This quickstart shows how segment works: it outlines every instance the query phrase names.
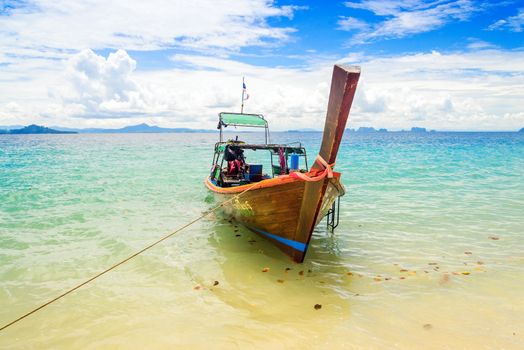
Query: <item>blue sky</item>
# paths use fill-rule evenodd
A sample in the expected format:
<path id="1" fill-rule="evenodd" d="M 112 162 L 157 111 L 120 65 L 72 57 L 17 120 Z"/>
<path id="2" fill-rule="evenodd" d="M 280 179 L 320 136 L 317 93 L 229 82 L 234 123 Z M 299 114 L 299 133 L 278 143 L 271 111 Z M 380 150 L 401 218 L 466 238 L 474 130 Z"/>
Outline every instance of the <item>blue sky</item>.
<path id="1" fill-rule="evenodd" d="M 513 130 L 524 126 L 524 112 L 521 106 L 524 99 L 524 1 L 435 0 L 379 1 L 374 0 L 332 1 L 202 0 L 198 2 L 154 0 L 148 2 L 115 0 L 110 3 L 98 0 L 80 2 L 61 0 L 8 1 L 0 2 L 0 125 L 38 123 L 47 125 L 116 127 L 144 122 L 165 126 L 212 128 L 218 111 L 238 109 L 239 82 L 245 75 L 251 97 L 246 106 L 249 112 L 264 113 L 276 129 L 303 127 L 320 128 L 325 113 L 331 68 L 336 63 L 359 64 L 363 72 L 350 123 L 353 127 L 369 126 L 399 129 L 416 125 L 441 130 Z"/>
<path id="2" fill-rule="evenodd" d="M 516 49 L 524 47 L 524 36 L 521 31 L 511 30 L 488 30 L 489 27 L 498 21 L 518 14 L 518 1 L 494 3 L 486 2 L 471 2 L 474 11 L 465 19 L 444 18 L 443 23 L 432 30 L 408 33 L 400 37 L 381 37 L 361 43 L 352 42 L 353 37 L 359 30 L 341 30 L 339 22 L 344 17 L 351 17 L 372 24 L 377 25 L 393 16 L 377 16 L 372 10 L 356 9 L 345 6 L 346 1 L 277 1 L 276 6 L 294 6 L 298 7 L 293 13 L 293 17 L 269 17 L 266 22 L 271 26 L 293 28 L 294 32 L 290 33 L 289 38 L 284 42 L 275 42 L 275 46 L 270 48 L 257 46 L 242 47 L 240 53 L 228 52 L 232 57 L 243 62 L 258 65 L 272 66 L 276 65 L 293 66 L 302 65 L 310 56 L 321 55 L 339 57 L 349 52 L 360 51 L 370 55 L 393 55 L 414 53 L 435 50 L 446 52 L 460 51 L 473 43 L 485 42 L 504 49 Z M 150 51 L 129 51 L 134 58 L 140 58 L 140 69 L 155 69 L 172 67 L 173 63 L 168 59 L 172 54 L 193 52 L 186 49 L 170 49 Z M 96 52 L 106 56 L 112 49 L 107 48 Z M 524 19 L 521 19 L 521 27 L 524 31 Z M 453 3 L 453 1 L 446 1 L 442 3 Z M 520 5 L 524 10 L 524 2 Z"/>

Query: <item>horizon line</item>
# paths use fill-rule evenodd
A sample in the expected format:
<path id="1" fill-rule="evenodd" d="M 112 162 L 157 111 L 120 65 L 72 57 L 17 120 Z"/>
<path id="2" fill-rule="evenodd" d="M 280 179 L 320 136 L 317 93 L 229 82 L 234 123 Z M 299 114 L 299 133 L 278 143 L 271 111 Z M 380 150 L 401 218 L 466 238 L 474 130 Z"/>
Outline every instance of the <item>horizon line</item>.
<path id="1" fill-rule="evenodd" d="M 198 131 L 202 133 L 208 133 L 215 132 L 215 130 L 211 129 L 184 127 L 165 127 L 157 125 L 152 125 L 145 123 L 136 124 L 119 127 L 76 127 L 48 126 L 40 125 L 32 123 L 24 126 L 15 125 L 9 126 L 0 126 L 0 130 L 17 130 L 34 125 L 41 127 L 45 127 L 59 131 L 79 131 L 93 129 L 106 130 L 108 131 L 115 130 L 115 131 L 131 127 L 141 126 L 155 128 L 177 130 L 187 130 Z M 362 127 L 354 128 L 348 127 L 344 129 L 349 132 L 370 133 L 403 132 L 427 133 L 438 132 L 464 132 L 473 133 L 477 132 L 496 133 L 518 133 L 524 130 L 524 127 L 516 130 L 445 130 L 429 129 L 425 127 L 418 127 L 414 126 L 404 129 L 389 129 L 381 127 L 361 126 Z M 322 133 L 324 130 L 311 129 L 307 128 L 305 129 L 288 129 L 284 130 L 280 129 L 272 130 L 272 132 L 283 132 L 306 133 Z M 130 133 L 162 133 L 160 132 L 143 132 L 138 131 Z M 248 132 L 247 130 L 237 131 L 238 132 Z M 251 133 L 255 133 L 258 131 L 248 131 Z M 224 132 L 228 132 L 230 130 L 224 130 Z M 96 132 L 92 132 L 92 134 L 96 134 Z"/>

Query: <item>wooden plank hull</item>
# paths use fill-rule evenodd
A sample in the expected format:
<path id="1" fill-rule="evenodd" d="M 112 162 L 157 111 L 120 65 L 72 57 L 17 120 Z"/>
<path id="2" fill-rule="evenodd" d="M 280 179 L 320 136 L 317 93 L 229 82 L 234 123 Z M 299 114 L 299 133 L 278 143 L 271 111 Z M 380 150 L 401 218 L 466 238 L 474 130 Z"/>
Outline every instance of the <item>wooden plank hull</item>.
<path id="1" fill-rule="evenodd" d="M 251 184 L 233 187 L 220 187 L 208 178 L 205 182 L 207 187 L 225 201 L 223 208 L 225 212 L 257 233 L 270 240 L 295 261 L 302 262 L 307 251 L 314 228 L 325 215 L 336 198 L 344 193 L 344 188 L 340 181 L 340 173 L 332 173 L 337 154 L 349 115 L 360 73 L 360 67 L 347 67 L 336 65 L 334 68 L 322 143 L 319 155 L 307 175 L 298 174 L 285 175 Z"/>
<path id="2" fill-rule="evenodd" d="M 302 210 L 303 200 L 306 182 L 286 176 L 281 176 L 279 181 L 266 180 L 259 182 L 261 186 L 242 193 L 249 185 L 236 187 L 234 191 L 225 192 L 221 188 L 216 186 L 208 177 L 205 182 L 206 186 L 214 193 L 218 201 L 225 202 L 223 209 L 224 213 L 273 243 L 295 262 L 302 262 L 306 254 L 314 227 L 307 232 L 300 232 L 298 223 Z M 323 197 L 321 205 L 322 211 L 318 218 L 317 225 L 337 197 L 344 194 L 344 188 L 339 180 L 340 174 L 336 173 L 336 177 L 324 180 L 328 189 Z M 316 208 L 317 202 L 310 204 Z"/>

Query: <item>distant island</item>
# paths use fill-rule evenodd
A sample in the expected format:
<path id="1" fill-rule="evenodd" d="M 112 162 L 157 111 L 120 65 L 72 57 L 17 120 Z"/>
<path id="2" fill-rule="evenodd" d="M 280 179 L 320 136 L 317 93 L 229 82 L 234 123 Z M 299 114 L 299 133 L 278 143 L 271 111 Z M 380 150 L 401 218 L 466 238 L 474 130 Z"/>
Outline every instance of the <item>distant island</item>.
<path id="1" fill-rule="evenodd" d="M 288 133 L 301 133 L 322 132 L 322 130 L 317 130 L 310 128 L 305 128 L 303 129 L 295 129 L 287 130 Z"/>
<path id="2" fill-rule="evenodd" d="M 213 133 L 217 130 L 203 129 L 179 128 L 165 128 L 143 123 L 114 129 L 96 128 L 68 128 L 55 126 L 53 127 L 46 127 L 33 124 L 24 127 L 19 125 L 13 126 L 0 126 L 0 134 L 12 134 L 16 135 L 25 134 L 83 134 L 87 133 L 91 134 L 134 133 Z M 400 133 L 404 132 L 413 133 L 435 133 L 435 130 L 428 130 L 422 127 L 413 127 L 409 130 L 389 131 L 384 128 L 376 129 L 372 127 L 361 127 L 357 129 L 348 128 L 345 132 L 354 133 Z M 309 128 L 293 129 L 283 132 L 294 133 L 321 133 L 322 131 Z M 524 133 L 524 127 L 516 132 Z"/>
<path id="3" fill-rule="evenodd" d="M 384 132 L 388 132 L 388 130 L 384 128 L 378 129 L 378 130 L 372 127 L 360 127 L 360 128 L 356 130 L 354 129 L 349 129 L 350 132 L 367 133 Z"/>
<path id="4" fill-rule="evenodd" d="M 427 132 L 426 128 L 416 127 L 412 127 L 411 130 L 411 132 L 423 132 L 421 133 Z"/>
<path id="5" fill-rule="evenodd" d="M 28 126 L 17 129 L 4 130 L 0 130 L 0 134 L 75 134 L 78 132 L 72 131 L 68 131 L 58 130 L 42 126 L 38 126 L 38 125 L 33 124 Z"/>
<path id="6" fill-rule="evenodd" d="M 210 132 L 214 132 L 215 130 L 180 128 L 164 128 L 156 126 L 151 126 L 142 122 L 142 124 L 134 125 L 116 129 L 90 128 L 81 129 L 57 127 L 50 128 L 33 124 L 19 129 L 6 129 L 4 130 L 0 129 L 0 134 L 66 134 L 89 133 L 189 133 Z"/>
<path id="7" fill-rule="evenodd" d="M 357 129 L 347 129 L 348 132 L 365 133 L 386 133 L 391 132 L 384 128 L 376 129 L 372 127 L 361 127 Z M 422 127 L 413 127 L 409 130 L 393 131 L 394 132 L 401 132 L 422 133 L 433 133 L 437 131 L 433 130 L 427 131 L 427 129 Z"/>
<path id="8" fill-rule="evenodd" d="M 114 129 L 95 128 L 79 129 L 71 129 L 59 128 L 63 130 L 68 130 L 75 131 L 79 133 L 193 133 L 210 132 L 214 132 L 215 130 L 198 129 L 182 128 L 164 128 L 157 126 L 151 126 L 145 123 L 135 125 Z"/>

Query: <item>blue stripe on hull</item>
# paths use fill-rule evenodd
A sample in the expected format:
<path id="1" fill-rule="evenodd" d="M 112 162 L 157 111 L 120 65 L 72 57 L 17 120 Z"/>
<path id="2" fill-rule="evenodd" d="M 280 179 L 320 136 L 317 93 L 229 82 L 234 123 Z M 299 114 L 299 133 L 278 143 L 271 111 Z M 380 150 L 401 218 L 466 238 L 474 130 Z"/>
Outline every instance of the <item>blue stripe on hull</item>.
<path id="1" fill-rule="evenodd" d="M 255 231 L 273 239 L 279 242 L 291 247 L 296 250 L 303 252 L 305 252 L 307 247 L 307 244 L 295 241 L 278 236 L 261 230 L 253 227 L 251 226 L 247 226 L 251 229 Z"/>

